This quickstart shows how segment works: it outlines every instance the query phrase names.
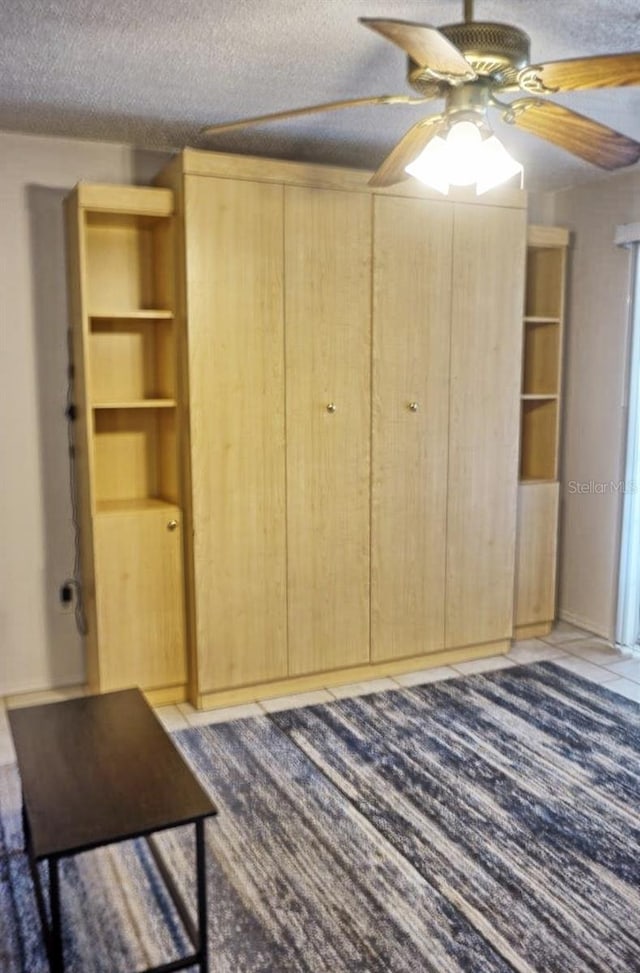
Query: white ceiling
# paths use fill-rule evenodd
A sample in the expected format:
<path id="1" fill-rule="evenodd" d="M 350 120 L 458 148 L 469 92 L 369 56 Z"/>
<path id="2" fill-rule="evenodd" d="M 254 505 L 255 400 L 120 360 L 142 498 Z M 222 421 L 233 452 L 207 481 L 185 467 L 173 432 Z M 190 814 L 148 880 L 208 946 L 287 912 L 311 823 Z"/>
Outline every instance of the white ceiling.
<path id="1" fill-rule="evenodd" d="M 441 103 L 419 107 L 384 106 L 344 110 L 204 140 L 198 132 L 206 124 L 332 100 L 376 94 L 410 93 L 405 81 L 406 59 L 401 50 L 356 22 L 359 15 L 404 19 L 436 25 L 463 20 L 461 0 L 137 0 L 3 0 L 0 43 L 0 129 L 124 142 L 143 148 L 171 149 L 189 146 L 375 168 L 408 127 L 423 114 L 435 112 Z M 532 36 L 532 62 L 640 49 L 640 1 L 631 0 L 475 0 L 475 19 L 514 23 Z M 603 176 L 603 172 L 538 139 L 502 124 L 494 113 L 495 130 L 525 167 L 527 188 L 552 190 Z M 571 93 L 554 99 L 640 140 L 640 86 L 623 89 Z"/>

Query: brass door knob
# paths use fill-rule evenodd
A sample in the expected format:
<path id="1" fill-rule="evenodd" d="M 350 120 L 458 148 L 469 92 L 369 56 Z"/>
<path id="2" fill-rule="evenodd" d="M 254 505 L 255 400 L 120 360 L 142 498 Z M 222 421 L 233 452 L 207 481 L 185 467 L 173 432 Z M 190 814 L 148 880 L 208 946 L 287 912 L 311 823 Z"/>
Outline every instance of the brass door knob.
<path id="1" fill-rule="evenodd" d="M 167 523 L 167 529 L 170 531 L 174 531 L 178 528 L 178 524 L 177 520 L 173 519 Z"/>
<path id="2" fill-rule="evenodd" d="M 327 412 L 331 413 L 335 413 L 336 409 L 336 407 L 335 403 L 331 402 L 326 405 Z"/>
<path id="3" fill-rule="evenodd" d="M 410 402 L 408 406 L 409 410 L 413 412 L 417 412 L 419 408 L 419 404 L 416 402 Z"/>

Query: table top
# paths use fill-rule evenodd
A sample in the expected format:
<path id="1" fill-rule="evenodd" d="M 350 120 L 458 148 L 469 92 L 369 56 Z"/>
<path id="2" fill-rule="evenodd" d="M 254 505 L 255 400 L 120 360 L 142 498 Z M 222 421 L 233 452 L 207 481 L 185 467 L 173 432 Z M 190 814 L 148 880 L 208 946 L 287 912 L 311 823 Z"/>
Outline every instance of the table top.
<path id="1" fill-rule="evenodd" d="M 8 711 L 8 719 L 11 727 L 36 859 L 75 853 L 109 843 L 148 834 L 161 829 L 191 822 L 216 814 L 217 809 L 195 777 L 140 691 L 133 689 Z"/>

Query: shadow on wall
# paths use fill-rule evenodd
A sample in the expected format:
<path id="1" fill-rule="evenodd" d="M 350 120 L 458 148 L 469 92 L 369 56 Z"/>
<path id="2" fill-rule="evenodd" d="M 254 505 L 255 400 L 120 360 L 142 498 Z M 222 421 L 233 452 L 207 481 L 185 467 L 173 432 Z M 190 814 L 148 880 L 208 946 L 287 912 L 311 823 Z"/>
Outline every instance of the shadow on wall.
<path id="1" fill-rule="evenodd" d="M 74 571 L 74 535 L 71 496 L 68 433 L 66 415 L 69 366 L 68 351 L 68 316 L 65 239 L 63 201 L 69 190 L 29 185 L 26 190 L 29 215 L 34 326 L 34 352 L 36 360 L 38 425 L 40 440 L 43 508 L 41 512 L 45 548 L 43 561 L 46 598 L 45 619 L 50 686 L 84 682 L 84 667 L 81 638 L 77 630 L 73 611 L 63 610 L 58 598 L 60 586 Z"/>

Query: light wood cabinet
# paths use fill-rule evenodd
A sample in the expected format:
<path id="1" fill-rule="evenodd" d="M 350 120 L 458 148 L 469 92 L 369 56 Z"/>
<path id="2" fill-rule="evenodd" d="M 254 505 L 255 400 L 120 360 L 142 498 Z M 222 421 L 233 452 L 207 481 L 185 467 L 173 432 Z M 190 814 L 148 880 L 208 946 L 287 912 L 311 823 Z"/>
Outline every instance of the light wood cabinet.
<path id="1" fill-rule="evenodd" d="M 556 572 L 559 501 L 558 471 L 566 263 L 569 237 L 567 229 L 555 227 L 529 226 L 527 239 L 526 284 L 523 324 L 524 342 L 522 365 L 520 459 L 520 478 L 518 506 L 518 536 L 516 586 L 515 635 L 524 638 L 546 634 L 550 629 L 556 613 Z"/>
<path id="2" fill-rule="evenodd" d="M 285 285 L 287 441 L 287 513 L 289 674 L 294 676 L 368 662 L 369 656 L 369 558 L 371 253 L 371 199 L 366 195 L 287 185 L 285 189 Z"/>
<path id="3" fill-rule="evenodd" d="M 83 585 L 89 615 L 88 664 L 90 687 L 101 690 L 137 683 L 157 702 L 189 697 L 195 705 L 222 705 L 506 651 L 513 626 L 519 404 L 523 432 L 522 475 L 555 471 L 548 444 L 557 445 L 557 402 L 560 362 L 556 306 L 539 277 L 549 273 L 546 253 L 529 251 L 524 378 L 520 389 L 526 215 L 522 193 L 507 190 L 480 201 L 464 191 L 446 201 L 412 183 L 373 192 L 364 172 L 185 151 L 158 178 L 164 188 L 81 187 L 68 204 L 78 410 L 77 461 L 82 503 Z M 541 612 L 538 567 L 549 560 L 556 535 L 550 530 L 556 493 L 520 505 L 521 560 L 519 612 Z"/>
<path id="4" fill-rule="evenodd" d="M 371 537 L 371 660 L 375 662 L 438 651 L 444 647 L 446 528 L 449 434 L 449 372 L 452 268 L 453 262 L 453 208 L 447 203 L 377 196 L 374 200 L 373 342 L 372 347 L 373 377 Z"/>
<path id="5" fill-rule="evenodd" d="M 91 689 L 100 691 L 138 685 L 156 702 L 184 699 L 186 679 L 181 501 L 178 471 L 178 394 L 174 286 L 173 194 L 163 189 L 80 185 L 67 201 L 71 309 L 74 338 L 74 393 L 77 416 L 74 426 L 74 452 L 77 480 L 84 603 L 88 629 L 87 679 Z"/>
<path id="6" fill-rule="evenodd" d="M 182 237 L 177 249 L 182 330 L 182 476 L 187 528 L 185 537 L 192 701 L 197 705 L 222 705 L 506 651 L 512 629 L 520 368 L 525 230 L 523 194 L 509 190 L 481 200 L 463 191 L 452 202 L 409 182 L 380 192 L 369 188 L 367 173 L 186 150 L 158 178 L 175 192 Z"/>

